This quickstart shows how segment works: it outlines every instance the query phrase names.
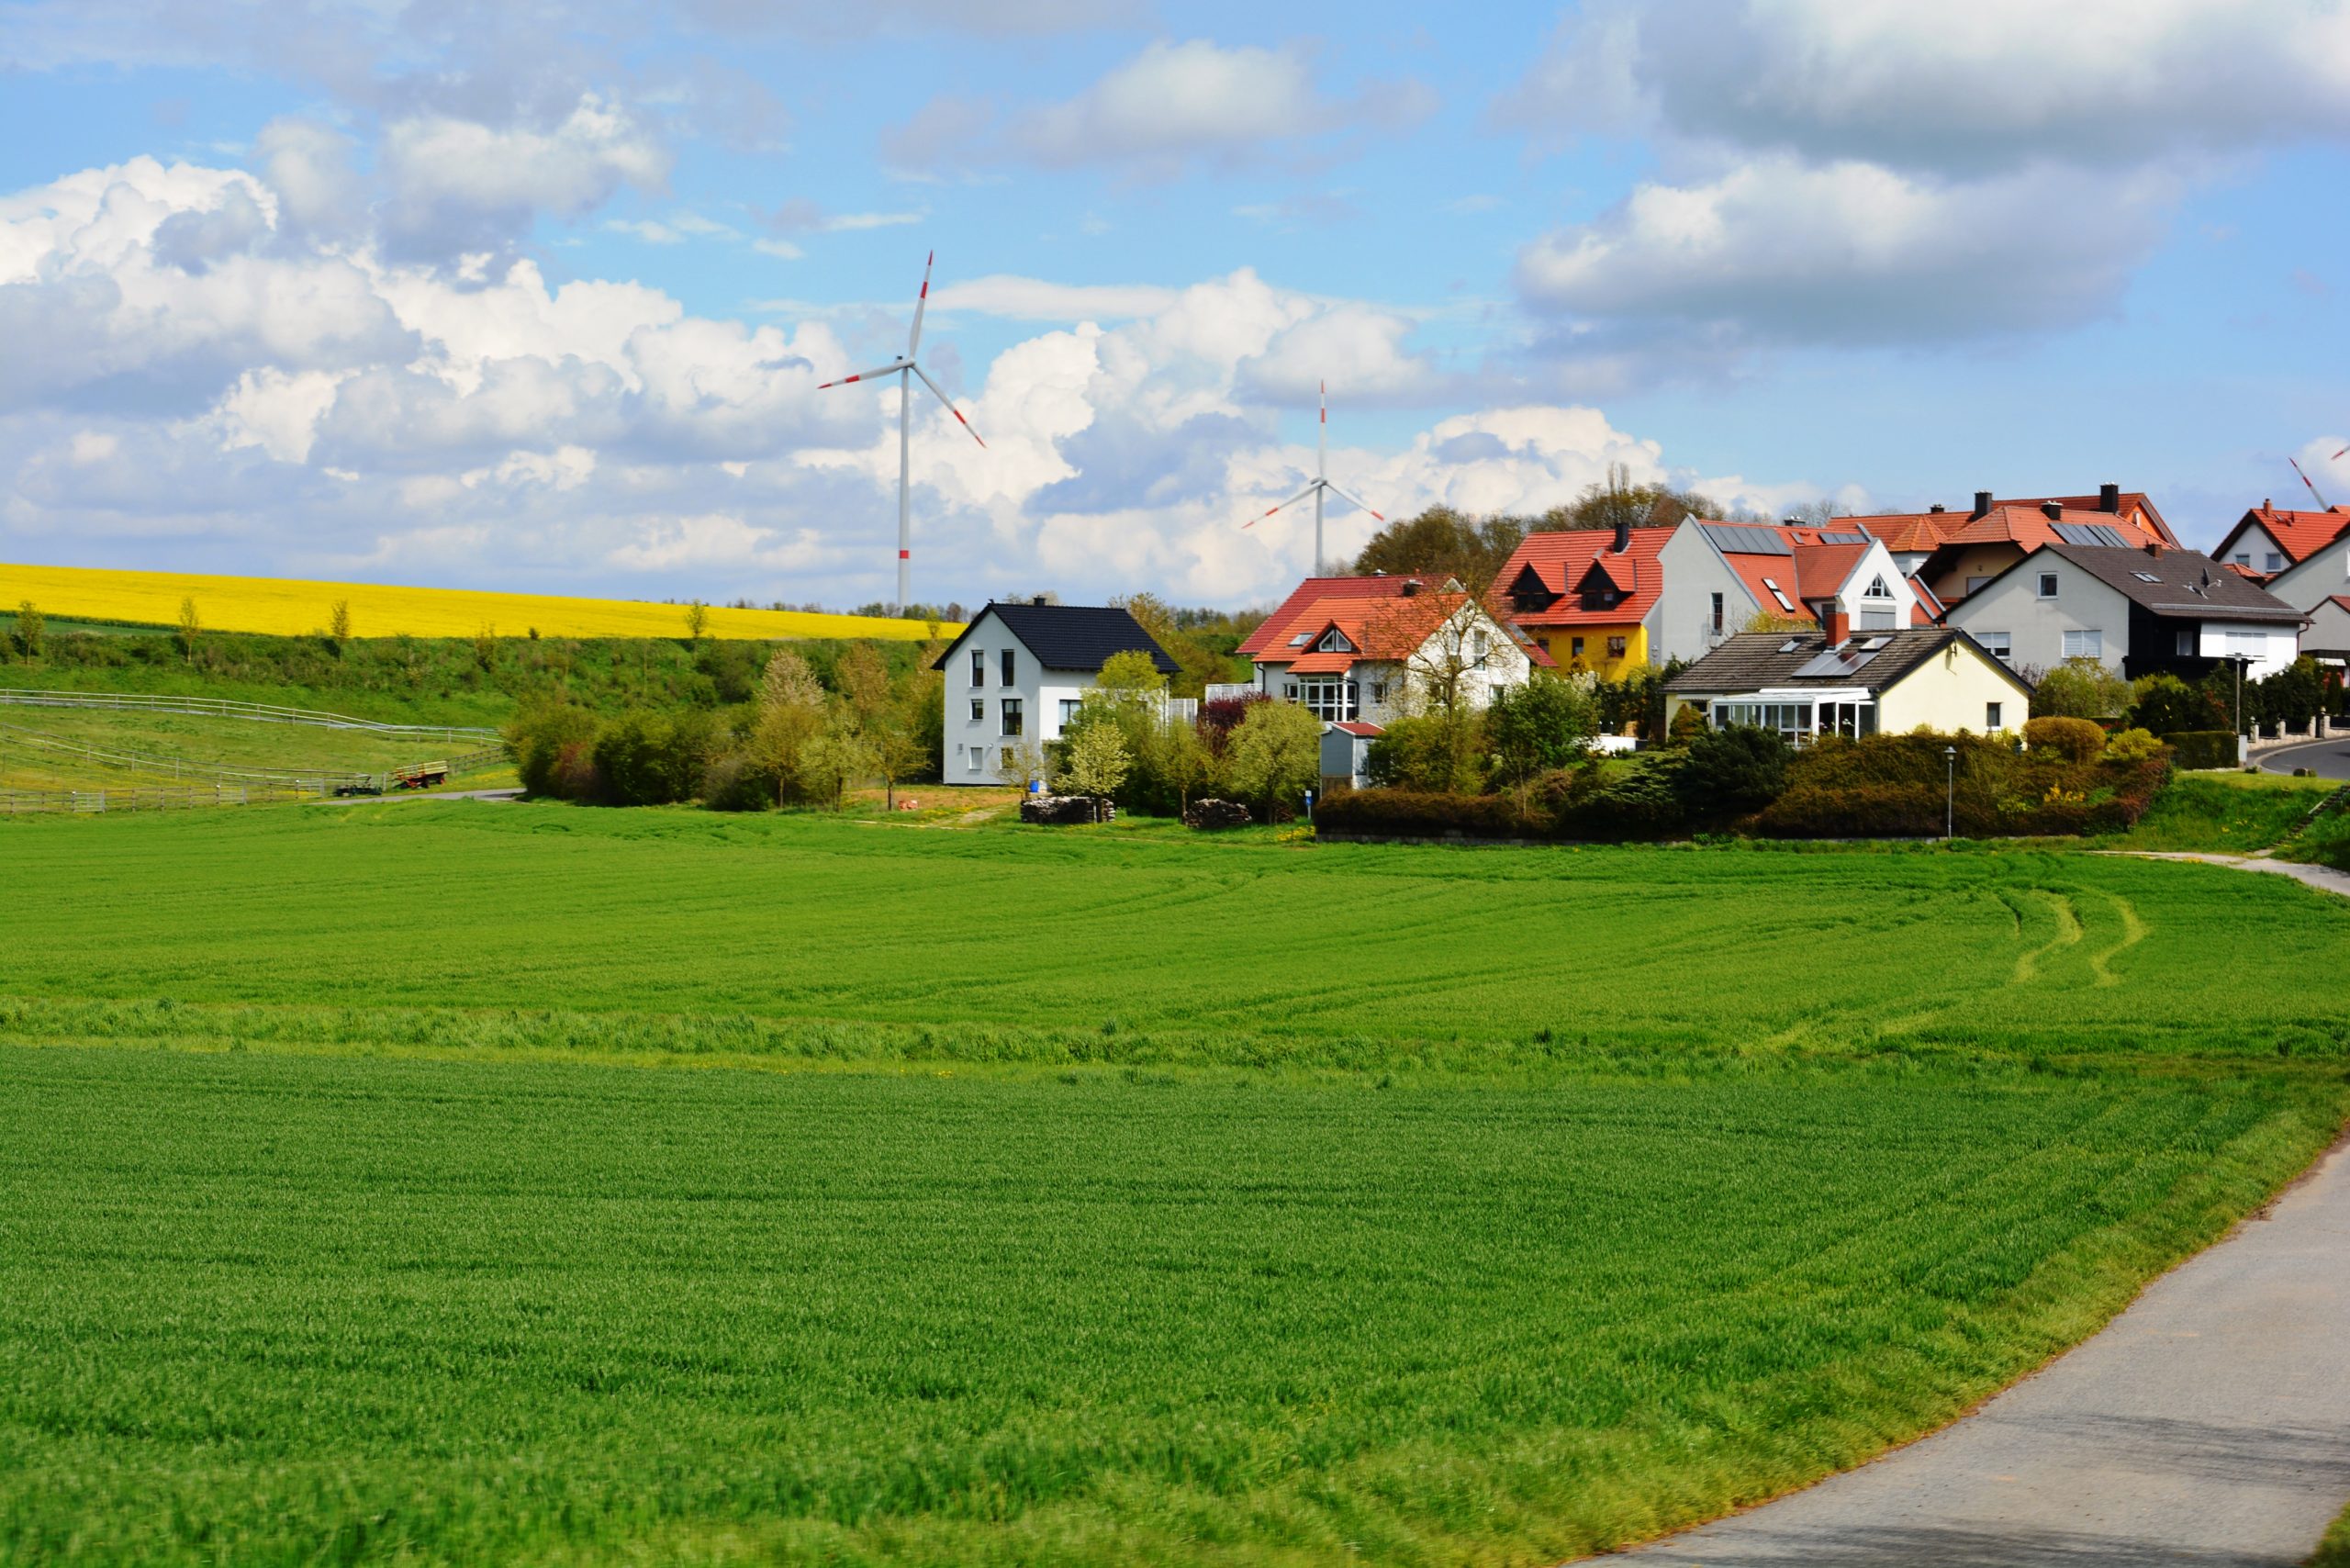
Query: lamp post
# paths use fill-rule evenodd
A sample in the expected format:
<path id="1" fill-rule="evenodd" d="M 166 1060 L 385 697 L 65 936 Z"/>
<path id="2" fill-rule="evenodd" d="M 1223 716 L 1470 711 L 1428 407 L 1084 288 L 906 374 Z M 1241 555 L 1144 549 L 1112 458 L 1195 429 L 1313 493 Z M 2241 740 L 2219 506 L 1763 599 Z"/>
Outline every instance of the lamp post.
<path id="1" fill-rule="evenodd" d="M 1954 745 L 1945 745 L 1946 766 L 1946 820 L 1945 843 L 1950 842 L 1954 835 L 1954 769 L 1957 754 Z"/>

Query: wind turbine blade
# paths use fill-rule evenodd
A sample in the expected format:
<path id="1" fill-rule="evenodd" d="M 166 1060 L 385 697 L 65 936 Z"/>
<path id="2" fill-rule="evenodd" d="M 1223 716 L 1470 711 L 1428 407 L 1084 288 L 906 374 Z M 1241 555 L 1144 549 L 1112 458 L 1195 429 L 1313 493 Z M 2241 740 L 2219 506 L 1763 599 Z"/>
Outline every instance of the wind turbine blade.
<path id="1" fill-rule="evenodd" d="M 984 448 L 986 444 L 964 415 L 919 365 L 909 363 L 909 366 L 912 371 L 975 440 Z"/>
<path id="2" fill-rule="evenodd" d="M 901 360 L 882 367 L 864 371 L 828 383 L 821 384 L 818 389 L 827 389 L 831 387 L 864 381 L 878 379 L 885 375 L 896 374 L 908 367 L 907 362 Z"/>
<path id="3" fill-rule="evenodd" d="M 1284 509 L 1312 497 L 1324 483 L 1317 479 L 1295 495 L 1253 518 L 1242 525 L 1243 529 L 1251 528 Z"/>
<path id="4" fill-rule="evenodd" d="M 934 254 L 934 250 L 926 258 L 923 277 L 913 319 L 907 356 L 912 361 L 918 350 Z"/>
<path id="5" fill-rule="evenodd" d="M 2288 455 L 2288 461 L 2310 491 L 2321 510 L 2331 510 L 2324 497 L 2318 490 L 2309 476 L 2300 466 L 2297 461 Z"/>
<path id="6" fill-rule="evenodd" d="M 1326 487 L 1334 494 L 1354 505 L 1382 523 L 1387 521 L 1382 515 L 1371 508 L 1358 498 L 1335 484 L 1325 481 Z"/>

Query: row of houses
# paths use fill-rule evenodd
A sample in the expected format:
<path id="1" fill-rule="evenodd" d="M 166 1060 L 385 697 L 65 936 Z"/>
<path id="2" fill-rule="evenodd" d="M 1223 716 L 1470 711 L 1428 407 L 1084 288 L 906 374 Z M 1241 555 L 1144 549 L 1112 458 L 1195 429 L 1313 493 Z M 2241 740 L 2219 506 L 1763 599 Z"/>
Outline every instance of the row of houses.
<path id="1" fill-rule="evenodd" d="M 2095 495 L 2000 499 L 1978 491 L 1971 508 L 1770 525 L 1706 520 L 1528 535 L 1481 598 L 1454 579 L 1416 576 L 1319 577 L 1304 579 L 1242 644 L 1255 693 L 1304 706 L 1326 722 L 1326 774 L 1358 777 L 1366 747 L 1394 717 L 1435 704 L 1477 707 L 1542 669 L 1618 678 L 1636 668 L 1686 665 L 1667 685 L 1671 706 L 1698 705 L 1711 722 L 1765 724 L 1795 739 L 1916 728 L 1995 732 L 2020 728 L 2028 712 L 2031 674 L 2072 658 L 2092 658 L 2128 678 L 2165 671 L 2194 680 L 2226 664 L 2256 679 L 2303 654 L 2350 658 L 2350 507 L 2315 514 L 2253 509 L 2212 556 L 2183 548 L 2148 497 L 2107 484 Z M 1170 674 L 1174 663 L 1123 610 L 1045 604 L 989 605 L 946 655 L 949 780 L 992 782 L 1022 743 L 1055 741 L 1106 657 L 1122 650 L 1147 651 Z"/>

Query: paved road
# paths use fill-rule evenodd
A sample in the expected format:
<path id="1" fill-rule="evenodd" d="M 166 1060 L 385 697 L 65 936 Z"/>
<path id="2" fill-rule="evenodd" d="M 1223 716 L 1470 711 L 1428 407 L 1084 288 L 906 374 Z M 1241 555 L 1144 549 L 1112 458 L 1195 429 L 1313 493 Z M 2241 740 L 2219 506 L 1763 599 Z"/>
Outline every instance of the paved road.
<path id="1" fill-rule="evenodd" d="M 1952 1427 L 1886 1458 L 1756 1509 L 1623 1555 L 1662 1568 L 2297 1568 L 2350 1495 L 2350 1140 L 2270 1211 L 2153 1285 L 2103 1332 Z"/>
<path id="2" fill-rule="evenodd" d="M 524 791 L 517 788 L 464 790 L 422 791 L 398 791 L 377 796 L 343 797 L 312 803 L 342 805 L 407 801 L 438 801 L 459 800 L 508 801 L 520 799 Z"/>
<path id="3" fill-rule="evenodd" d="M 2350 781 L 2350 735 L 2337 734 L 2320 740 L 2285 746 L 2261 754 L 2256 759 L 2258 766 L 2266 772 L 2289 774 L 2297 767 L 2310 767 L 2320 778 Z"/>

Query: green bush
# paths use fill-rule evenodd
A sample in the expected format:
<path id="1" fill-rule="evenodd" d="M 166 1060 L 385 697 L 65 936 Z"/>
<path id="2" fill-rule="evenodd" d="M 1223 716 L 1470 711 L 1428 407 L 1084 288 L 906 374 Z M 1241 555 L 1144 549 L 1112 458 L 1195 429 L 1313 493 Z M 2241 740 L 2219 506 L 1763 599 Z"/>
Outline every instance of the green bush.
<path id="1" fill-rule="evenodd" d="M 699 790 L 713 730 L 706 715 L 689 711 L 677 714 L 633 710 L 601 729 L 593 745 L 593 759 L 610 802 L 626 805 L 659 804 L 691 799 Z"/>
<path id="2" fill-rule="evenodd" d="M 2077 657 L 2065 661 L 2045 672 L 2035 684 L 2030 704 L 2030 714 L 2034 717 L 2071 717 L 2098 721 L 2120 714 L 2132 700 L 2132 688 L 2097 659 Z"/>
<path id="3" fill-rule="evenodd" d="M 2207 689 L 2189 685 L 2174 675 L 2164 673 L 2141 678 L 2132 687 L 2133 698 L 2126 719 L 2129 725 L 2159 735 L 2183 732 L 2225 729 L 2230 723 L 2229 711 Z"/>
<path id="4" fill-rule="evenodd" d="M 2137 762 L 2146 760 L 2159 755 L 2163 748 L 2160 739 L 2143 728 L 2128 728 L 2119 732 L 2106 740 L 2104 757 L 2111 762 Z"/>
<path id="5" fill-rule="evenodd" d="M 1673 784 L 1690 818 L 1725 820 L 1751 813 L 1769 804 L 1786 786 L 1791 749 L 1776 731 L 1747 726 L 1731 726 L 1707 732 L 1691 740 Z"/>
<path id="6" fill-rule="evenodd" d="M 572 791 L 579 786 L 579 756 L 565 754 L 591 747 L 601 728 L 601 721 L 593 711 L 575 704 L 557 702 L 535 704 L 520 712 L 504 729 L 507 748 L 516 763 L 520 783 L 529 794 L 578 799 Z"/>
<path id="7" fill-rule="evenodd" d="M 2045 716 L 2028 719 L 2023 733 L 2027 745 L 2034 750 L 2049 750 L 2077 763 L 2094 763 L 2106 747 L 2106 734 L 2100 726 L 2087 719 L 2065 716 Z"/>
<path id="8" fill-rule="evenodd" d="M 1662 839 L 1684 830 L 1690 818 L 1675 784 L 1684 766 L 1680 758 L 1648 755 L 1623 761 L 1593 761 L 1572 770 L 1549 776 L 1537 794 L 1557 835 L 1582 842 L 1613 842 Z"/>
<path id="9" fill-rule="evenodd" d="M 1486 744 L 1494 754 L 1498 777 L 1506 783 L 1522 783 L 1546 772 L 1569 766 L 1581 756 L 1597 723 L 1597 708 L 1589 682 L 1539 673 L 1525 685 L 1497 690 L 1483 718 Z"/>
<path id="10" fill-rule="evenodd" d="M 1758 815 L 1754 828 L 1764 835 L 1794 837 L 1934 837 L 1951 830 L 1968 837 L 2028 836 L 2116 831 L 2127 827 L 2147 810 L 2168 776 L 2168 762 L 2160 756 L 2133 762 L 2081 764 L 2053 750 L 2019 753 L 2010 743 L 1994 737 L 1908 734 L 1818 741 L 1797 755 L 1789 767 L 1786 790 Z"/>
<path id="11" fill-rule="evenodd" d="M 1483 741 L 1477 715 L 1466 713 L 1440 713 L 1393 720 L 1366 751 L 1366 774 L 1371 785 L 1422 792 L 1475 794 L 1483 785 Z"/>
<path id="12" fill-rule="evenodd" d="M 2238 738 L 2233 732 L 2226 730 L 2201 730 L 2163 734 L 2162 742 L 2173 750 L 2175 765 L 2183 769 L 2197 770 L 2233 768 L 2239 765 Z"/>
<path id="13" fill-rule="evenodd" d="M 1482 838 L 1515 838 L 1549 835 L 1549 824 L 1523 811 L 1511 796 L 1472 795 L 1386 788 L 1375 788 L 1336 794 L 1318 805 L 1315 814 L 1316 834 L 1438 837 L 1452 834 Z"/>

